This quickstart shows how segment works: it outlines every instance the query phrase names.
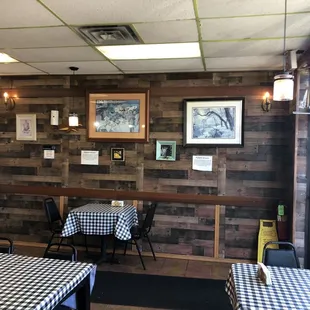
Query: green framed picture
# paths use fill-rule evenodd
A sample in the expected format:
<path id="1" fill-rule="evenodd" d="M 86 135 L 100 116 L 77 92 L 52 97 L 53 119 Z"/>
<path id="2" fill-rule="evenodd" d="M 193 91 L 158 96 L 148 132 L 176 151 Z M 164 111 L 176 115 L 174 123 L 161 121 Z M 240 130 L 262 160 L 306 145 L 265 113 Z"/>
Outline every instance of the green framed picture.
<path id="1" fill-rule="evenodd" d="M 162 160 L 171 161 L 175 161 L 176 159 L 176 141 L 156 141 L 156 160 Z"/>

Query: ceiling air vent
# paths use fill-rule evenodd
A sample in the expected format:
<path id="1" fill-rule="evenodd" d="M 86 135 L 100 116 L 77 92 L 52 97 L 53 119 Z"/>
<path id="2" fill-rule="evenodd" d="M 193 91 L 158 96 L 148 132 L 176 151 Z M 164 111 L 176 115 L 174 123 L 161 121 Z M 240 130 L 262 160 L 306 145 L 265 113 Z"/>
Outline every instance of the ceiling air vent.
<path id="1" fill-rule="evenodd" d="M 128 25 L 108 25 L 106 26 L 86 26 L 78 27 L 77 29 L 84 39 L 86 39 L 90 44 L 95 45 L 116 45 L 133 44 L 137 44 L 141 43 L 139 39 L 133 29 Z"/>

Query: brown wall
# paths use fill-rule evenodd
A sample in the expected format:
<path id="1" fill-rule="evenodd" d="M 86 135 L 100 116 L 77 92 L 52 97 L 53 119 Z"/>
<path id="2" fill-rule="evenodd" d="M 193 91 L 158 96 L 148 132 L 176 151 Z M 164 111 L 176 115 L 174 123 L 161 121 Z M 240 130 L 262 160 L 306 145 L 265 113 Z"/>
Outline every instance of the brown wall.
<path id="1" fill-rule="evenodd" d="M 151 88 L 150 107 L 150 140 L 147 144 L 91 142 L 87 140 L 85 127 L 74 133 L 62 133 L 49 126 L 50 110 L 58 108 L 61 116 L 73 111 L 78 113 L 82 124 L 86 125 L 85 97 L 39 98 L 20 98 L 14 112 L 6 112 L 2 105 L 0 109 L 0 184 L 11 184 L 79 187 L 124 190 L 138 190 L 162 192 L 206 194 L 218 195 L 267 197 L 281 199 L 288 199 L 289 170 L 293 167 L 290 160 L 289 119 L 289 110 L 287 105 L 282 103 L 273 103 L 271 111 L 267 113 L 262 111 L 260 105 L 264 89 L 263 85 L 270 85 L 274 73 L 262 72 L 250 72 L 246 73 L 206 73 L 109 76 L 77 76 L 74 82 L 71 77 L 22 77 L 13 79 L 13 86 L 20 89 L 60 89 L 74 87 L 91 89 L 138 88 Z M 245 96 L 244 148 L 183 148 L 182 143 L 183 113 L 182 99 L 186 98 L 211 97 L 216 96 Z M 213 256 L 215 206 L 174 203 L 159 203 L 154 225 L 153 236 L 156 251 L 161 252 L 208 256 Z M 256 258 L 258 224 L 260 218 L 273 218 L 275 209 L 264 206 L 260 208 L 232 206 L 221 206 L 219 256 L 234 258 Z M 2 196 L 0 202 L 0 232 L 9 234 L 18 240 L 45 241 L 48 234 L 41 202 L 42 198 L 30 196 Z M 32 142 L 15 141 L 15 113 L 37 113 L 37 141 Z M 173 162 L 155 161 L 155 147 L 157 139 L 177 141 L 177 160 Z M 198 172 L 191 169 L 192 154 L 213 155 L 213 172 Z M 80 150 L 99 150 L 100 158 L 100 166 L 84 166 L 80 164 Z M 127 160 L 123 163 L 110 161 L 110 147 L 125 147 Z M 52 160 L 43 160 L 43 145 L 56 145 L 56 158 Z M 80 198 L 69 199 L 69 208 L 84 203 Z M 0 84 L 4 87 L 12 84 L 8 79 L 1 79 Z"/>
<path id="2" fill-rule="evenodd" d="M 306 214 L 308 194 L 308 168 L 307 162 L 309 159 L 308 151 L 309 139 L 309 115 L 296 115 L 295 146 L 295 156 L 294 163 L 295 161 L 294 192 L 293 231 L 293 241 L 297 248 L 297 253 L 302 265 L 304 262 L 305 254 L 306 222 Z M 301 101 L 303 101 L 306 90 L 309 89 L 309 78 L 310 74 L 309 70 L 300 70 L 298 73 L 299 83 L 297 97 L 297 111 Z"/>

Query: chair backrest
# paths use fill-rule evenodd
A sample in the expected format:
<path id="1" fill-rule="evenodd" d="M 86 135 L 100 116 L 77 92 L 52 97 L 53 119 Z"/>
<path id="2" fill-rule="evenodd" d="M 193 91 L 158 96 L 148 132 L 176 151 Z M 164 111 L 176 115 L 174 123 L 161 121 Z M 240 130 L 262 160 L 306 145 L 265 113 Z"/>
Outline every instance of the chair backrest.
<path id="1" fill-rule="evenodd" d="M 151 229 L 155 213 L 157 207 L 157 203 L 151 203 L 151 204 L 148 208 L 145 219 L 144 220 L 142 226 L 142 231 L 148 233 Z"/>
<path id="2" fill-rule="evenodd" d="M 13 241 L 11 239 L 3 237 L 0 237 L 0 243 L 1 241 L 0 248 L 0 253 L 5 253 L 12 254 L 13 252 Z M 2 242 L 3 241 L 7 244 L 2 244 Z"/>
<path id="3" fill-rule="evenodd" d="M 73 261 L 77 261 L 77 251 L 75 247 L 71 245 L 67 244 L 53 243 L 46 248 L 43 256 L 44 258 L 48 258 L 66 260 Z M 55 251 L 50 248 L 57 247 L 57 250 Z M 65 248 L 69 250 L 67 251 L 61 251 Z"/>
<path id="4" fill-rule="evenodd" d="M 57 206 L 53 198 L 49 197 L 49 198 L 44 199 L 44 205 L 48 221 L 52 229 L 52 224 L 59 221 L 63 224 L 63 221 L 60 214 Z"/>
<path id="5" fill-rule="evenodd" d="M 298 258 L 296 252 L 295 248 L 293 244 L 289 242 L 284 242 L 270 241 L 265 244 L 263 251 L 263 257 L 262 261 L 265 265 L 283 267 L 296 268 L 300 268 L 300 263 Z M 284 248 L 275 249 L 273 248 L 268 248 L 268 246 L 272 244 L 286 247 Z"/>

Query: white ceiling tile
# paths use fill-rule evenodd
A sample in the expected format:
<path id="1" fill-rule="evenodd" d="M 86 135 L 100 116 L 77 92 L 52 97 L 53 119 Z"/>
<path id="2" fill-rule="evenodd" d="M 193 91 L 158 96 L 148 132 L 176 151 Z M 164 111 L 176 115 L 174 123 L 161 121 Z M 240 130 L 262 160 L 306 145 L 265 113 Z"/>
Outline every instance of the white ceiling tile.
<path id="1" fill-rule="evenodd" d="M 1 14 L 0 23 L 0 28 L 21 27 L 43 26 L 64 25 L 60 20 L 47 10 L 39 3 L 33 0 L 0 0 L 0 10 Z"/>
<path id="2" fill-rule="evenodd" d="M 178 20 L 195 18 L 192 0 L 136 0 L 115 0 L 111 1 L 93 0 L 42 0 L 50 9 L 64 20 L 67 24 L 100 24 L 117 23 L 150 22 L 155 21 Z"/>
<path id="3" fill-rule="evenodd" d="M 84 46 L 88 44 L 83 40 L 76 34 L 67 27 L 52 27 L 50 28 L 38 28 L 16 29 L 0 29 L 0 48 L 5 49 L 16 48 L 51 47 L 78 46 Z"/>
<path id="4" fill-rule="evenodd" d="M 122 70 L 126 73 L 139 72 L 171 72 L 200 71 L 204 71 L 202 61 L 200 58 L 194 58 L 192 59 L 186 59 L 152 60 L 146 60 L 124 61 L 115 61 L 115 64 Z"/>
<path id="5" fill-rule="evenodd" d="M 283 39 L 273 39 L 271 40 L 255 40 L 239 41 L 217 42 L 204 42 L 203 45 L 204 57 L 227 57 L 250 56 L 279 55 L 283 55 Z M 300 49 L 303 50 L 310 45 L 310 40 L 306 38 L 295 38 L 291 39 L 286 39 L 286 50 L 296 50 Z"/>
<path id="6" fill-rule="evenodd" d="M 198 14 L 200 18 L 215 17 L 239 16 L 250 15 L 279 14 L 285 12 L 285 0 L 253 0 L 249 1 L 241 0 L 206 0 L 204 1 L 198 1 Z M 310 11 L 310 5 L 309 1 L 301 0 L 288 0 L 288 12 L 301 12 Z"/>
<path id="7" fill-rule="evenodd" d="M 13 49 L 8 52 L 12 57 L 24 62 L 46 62 L 69 61 L 82 61 L 101 60 L 105 60 L 104 56 L 90 47 L 66 47 L 62 48 L 49 48 L 27 49 Z"/>
<path id="8" fill-rule="evenodd" d="M 202 40 L 221 40 L 240 39 L 257 38 L 276 37 L 283 36 L 283 20 L 282 16 L 263 16 L 259 17 L 233 18 L 213 19 L 209 19 L 201 20 Z"/>
<path id="9" fill-rule="evenodd" d="M 239 39 L 260 38 L 283 37 L 284 25 L 283 15 L 278 15 L 274 16 L 265 16 L 245 17 L 233 18 L 207 19 L 201 20 L 202 38 L 204 40 L 222 40 Z M 308 26 L 310 22 L 310 13 L 306 14 L 297 14 L 289 15 L 287 19 L 287 36 L 297 36 L 310 35 L 309 27 Z"/>
<path id="10" fill-rule="evenodd" d="M 57 62 L 35 63 L 28 63 L 39 69 L 51 74 L 73 74 L 69 68 L 71 66 L 75 66 L 80 69 L 75 74 L 108 74 L 121 73 L 117 68 L 107 61 L 95 61 L 81 62 L 77 62 L 71 61 L 73 62 Z"/>
<path id="11" fill-rule="evenodd" d="M 135 29 L 145 43 L 170 43 L 187 42 L 191 42 L 198 41 L 198 34 L 196 22 L 193 20 L 188 20 L 184 21 L 168 21 L 164 22 L 148 23 L 134 24 Z"/>
<path id="12" fill-rule="evenodd" d="M 45 73 L 30 66 L 22 63 L 12 63 L 10 64 L 0 64 L 0 75 L 24 75 L 41 74 L 45 74 Z"/>
<path id="13" fill-rule="evenodd" d="M 309 36 L 310 34 L 309 23 L 310 25 L 310 14 L 308 13 L 304 13 L 302 14 L 298 14 L 288 15 L 287 18 L 287 36 Z M 282 33 L 284 28 L 283 26 L 282 31 Z M 310 7 L 309 5 L 309 9 L 310 11 Z"/>
<path id="14" fill-rule="evenodd" d="M 274 70 L 281 69 L 282 65 L 283 57 L 281 56 L 251 56 L 247 57 L 234 57 L 212 58 L 205 58 L 206 63 L 207 71 L 215 71 L 221 69 L 228 71 L 233 71 L 237 69 L 240 70 L 246 70 L 250 68 L 257 70 Z"/>

